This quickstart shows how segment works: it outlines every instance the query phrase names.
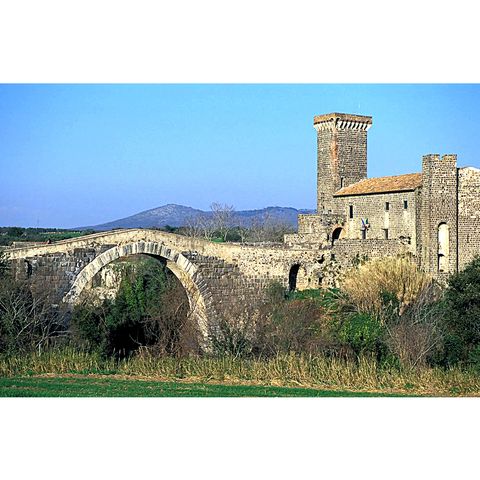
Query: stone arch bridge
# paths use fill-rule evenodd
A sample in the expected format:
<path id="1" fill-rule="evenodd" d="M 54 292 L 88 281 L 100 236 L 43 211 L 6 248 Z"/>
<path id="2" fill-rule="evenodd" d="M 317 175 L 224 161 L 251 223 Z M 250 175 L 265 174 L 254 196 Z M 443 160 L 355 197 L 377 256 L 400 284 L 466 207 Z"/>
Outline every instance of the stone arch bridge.
<path id="1" fill-rule="evenodd" d="M 286 288 L 318 288 L 319 272 L 325 259 L 325 252 L 318 249 L 297 248 L 283 244 L 272 244 L 256 245 L 229 243 L 219 243 L 148 229 L 125 229 L 94 234 L 43 245 L 7 249 L 16 278 L 29 278 L 34 289 L 41 290 L 47 288 L 55 292 L 55 301 L 74 305 L 81 297 L 83 292 L 91 288 L 93 278 L 103 267 L 120 258 L 138 254 L 151 256 L 162 260 L 184 286 L 190 305 L 204 333 L 224 315 L 238 305 L 246 304 L 259 296 L 271 282 L 279 282 Z"/>

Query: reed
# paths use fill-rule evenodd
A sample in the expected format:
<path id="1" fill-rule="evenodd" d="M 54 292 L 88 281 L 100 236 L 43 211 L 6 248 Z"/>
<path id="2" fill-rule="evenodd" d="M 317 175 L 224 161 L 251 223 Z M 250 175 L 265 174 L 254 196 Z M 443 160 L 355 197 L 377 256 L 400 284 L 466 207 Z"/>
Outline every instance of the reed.
<path id="1" fill-rule="evenodd" d="M 480 395 L 480 376 L 473 371 L 456 368 L 448 369 L 433 368 L 413 369 L 404 369 L 381 367 L 374 359 L 365 356 L 353 361 L 318 356 L 296 355 L 280 355 L 267 359 L 246 359 L 231 357 L 188 357 L 184 358 L 160 357 L 144 354 L 120 360 L 107 359 L 95 354 L 81 352 L 72 348 L 19 356 L 0 357 L 0 376 L 6 377 L 40 375 L 117 375 L 142 378 L 237 384 L 257 384 L 281 386 L 300 386 L 326 389 L 440 395 Z"/>
<path id="2" fill-rule="evenodd" d="M 342 283 L 342 289 L 359 312 L 368 312 L 382 320 L 385 307 L 382 297 L 385 292 L 394 294 L 399 303 L 399 311 L 400 315 L 407 307 L 416 301 L 421 294 L 432 284 L 432 277 L 418 269 L 417 265 L 409 258 L 402 258 L 388 257 L 368 261 L 349 271 L 345 276 Z"/>

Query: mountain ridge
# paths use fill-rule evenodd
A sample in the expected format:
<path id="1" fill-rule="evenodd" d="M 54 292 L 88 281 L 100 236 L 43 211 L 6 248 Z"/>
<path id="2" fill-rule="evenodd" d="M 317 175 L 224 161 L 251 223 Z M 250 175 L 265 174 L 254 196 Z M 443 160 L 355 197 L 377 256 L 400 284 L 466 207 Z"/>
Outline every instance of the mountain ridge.
<path id="1" fill-rule="evenodd" d="M 142 211 L 138 213 L 119 219 L 91 226 L 79 227 L 84 230 L 88 229 L 100 231 L 118 228 L 161 228 L 166 226 L 177 227 L 185 226 L 188 220 L 200 216 L 212 217 L 212 212 L 193 208 L 184 205 L 172 204 L 167 204 L 162 206 Z M 273 221 L 287 224 L 295 228 L 297 227 L 297 218 L 298 214 L 307 213 L 313 213 L 315 210 L 303 209 L 298 209 L 291 207 L 268 206 L 262 209 L 242 210 L 234 212 L 234 222 L 250 223 L 257 220 L 261 221 L 267 217 Z"/>

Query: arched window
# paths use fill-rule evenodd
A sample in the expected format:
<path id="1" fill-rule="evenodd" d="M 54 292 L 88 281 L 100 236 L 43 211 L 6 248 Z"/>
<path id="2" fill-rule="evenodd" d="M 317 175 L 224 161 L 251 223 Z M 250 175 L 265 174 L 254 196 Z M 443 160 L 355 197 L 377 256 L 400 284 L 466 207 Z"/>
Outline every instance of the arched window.
<path id="1" fill-rule="evenodd" d="M 343 229 L 340 227 L 336 227 L 338 228 L 335 228 L 332 234 L 332 245 L 335 244 L 336 240 L 338 240 L 341 236 Z"/>
<path id="2" fill-rule="evenodd" d="M 445 223 L 440 223 L 438 227 L 438 272 L 449 272 L 449 226 Z"/>

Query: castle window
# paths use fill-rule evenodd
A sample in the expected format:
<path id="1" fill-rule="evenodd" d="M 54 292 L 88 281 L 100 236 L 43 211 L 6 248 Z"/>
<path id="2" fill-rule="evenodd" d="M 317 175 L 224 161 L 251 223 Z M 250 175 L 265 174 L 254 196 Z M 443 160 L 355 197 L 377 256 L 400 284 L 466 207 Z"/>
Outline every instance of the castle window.
<path id="1" fill-rule="evenodd" d="M 362 240 L 365 240 L 367 237 L 367 231 L 366 229 L 362 229 L 361 232 L 361 236 Z"/>
<path id="2" fill-rule="evenodd" d="M 354 215 L 353 205 L 350 205 L 349 208 L 349 218 L 352 219 Z"/>
<path id="3" fill-rule="evenodd" d="M 408 201 L 406 200 L 404 200 L 403 205 L 404 205 L 404 209 L 408 209 Z"/>
<path id="4" fill-rule="evenodd" d="M 389 230 L 386 228 L 382 230 L 384 230 L 384 239 L 389 239 Z"/>
<path id="5" fill-rule="evenodd" d="M 386 202 L 385 205 L 385 211 L 389 211 L 390 204 L 388 203 L 390 202 Z"/>
<path id="6" fill-rule="evenodd" d="M 449 268 L 449 226 L 445 223 L 441 223 L 438 227 L 438 272 L 448 272 Z"/>
<path id="7" fill-rule="evenodd" d="M 344 177 L 341 177 L 340 180 L 340 188 L 343 188 L 344 186 Z"/>

